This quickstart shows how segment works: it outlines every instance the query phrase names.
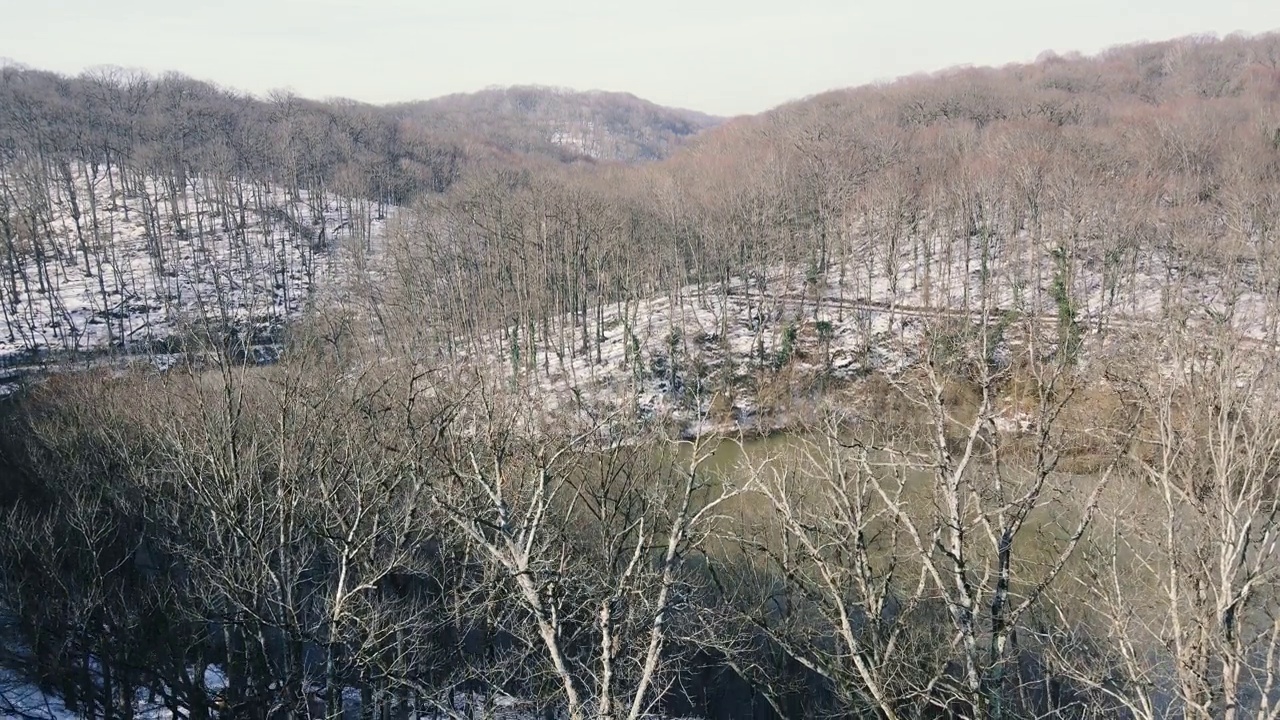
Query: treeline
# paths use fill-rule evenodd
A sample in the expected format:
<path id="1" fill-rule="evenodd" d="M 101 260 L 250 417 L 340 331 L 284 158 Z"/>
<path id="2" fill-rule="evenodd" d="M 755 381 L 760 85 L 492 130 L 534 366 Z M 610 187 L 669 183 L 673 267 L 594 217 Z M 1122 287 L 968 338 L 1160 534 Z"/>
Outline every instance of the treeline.
<path id="1" fill-rule="evenodd" d="M 277 91 L 263 100 L 174 73 L 158 76 L 116 68 L 100 68 L 72 77 L 10 65 L 3 68 L 0 98 L 5 111 L 0 117 L 0 144 L 6 160 L 33 159 L 52 164 L 65 161 L 102 166 L 104 173 L 121 166 L 157 177 L 177 174 L 177 179 L 202 175 L 229 176 L 316 191 L 328 187 L 345 196 L 372 198 L 384 204 L 403 204 L 422 191 L 442 192 L 456 179 L 461 158 L 459 147 L 428 137 L 426 132 L 380 108 L 351 101 L 318 102 Z"/>

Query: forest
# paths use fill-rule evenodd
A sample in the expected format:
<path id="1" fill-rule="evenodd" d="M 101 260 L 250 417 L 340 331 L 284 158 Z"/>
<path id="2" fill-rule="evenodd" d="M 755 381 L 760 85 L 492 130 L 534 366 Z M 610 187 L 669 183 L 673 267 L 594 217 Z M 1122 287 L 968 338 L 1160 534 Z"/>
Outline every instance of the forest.
<path id="1" fill-rule="evenodd" d="M 631 96 L 521 88 L 400 106 L 245 95 L 186 78 L 101 69 L 72 78 L 11 65 L 0 70 L 0 369 L 0 598 L 0 716 L 17 718 L 716 719 L 1280 718 L 1280 33 L 1185 38 L 993 68 L 966 67 L 808 97 L 761 114 L 724 120 L 650 105 Z"/>

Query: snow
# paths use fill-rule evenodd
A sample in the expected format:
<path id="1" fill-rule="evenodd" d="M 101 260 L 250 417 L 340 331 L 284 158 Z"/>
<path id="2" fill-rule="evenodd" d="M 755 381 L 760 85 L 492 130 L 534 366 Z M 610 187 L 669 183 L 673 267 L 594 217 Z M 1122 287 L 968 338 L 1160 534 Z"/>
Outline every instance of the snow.
<path id="1" fill-rule="evenodd" d="M 1007 311 L 1056 337 L 1059 316 L 1052 294 L 1052 246 L 1039 247 L 1042 263 L 991 259 L 985 288 L 980 247 L 972 243 L 967 256 L 959 247 L 948 263 L 937 258 L 927 274 L 903 251 L 894 263 L 867 260 L 876 249 L 869 244 L 862 260 L 830 267 L 819 277 L 806 267 L 779 265 L 758 272 L 767 282 L 736 280 L 728 286 L 689 286 L 669 295 L 605 307 L 598 349 L 594 322 L 589 323 L 590 349 L 559 355 L 555 339 L 540 338 L 537 357 L 513 369 L 508 340 L 492 336 L 485 348 L 463 359 L 477 367 L 496 368 L 519 379 L 550 411 L 586 419 L 613 417 L 668 420 L 685 436 L 730 432 L 767 432 L 782 426 L 821 400 L 803 389 L 821 377 L 839 382 L 877 373 L 896 375 L 917 361 L 927 323 L 942 316 L 978 322 L 985 312 L 979 298 L 986 296 L 986 318 L 994 325 Z M 1271 309 L 1261 289 L 1247 285 L 1234 299 L 1224 294 L 1224 279 L 1207 266 L 1187 278 L 1174 261 L 1152 252 L 1125 269 L 1121 287 L 1112 295 L 1101 271 L 1083 258 L 1076 263 L 1071 282 L 1077 322 L 1085 333 L 1086 353 L 1102 351 L 1117 337 L 1166 326 L 1171 307 L 1194 308 L 1189 326 L 1208 323 L 1213 314 L 1233 313 L 1232 327 L 1256 343 L 1266 339 L 1264 319 Z M 997 425 L 1009 431 L 1026 430 L 1029 419 L 1014 407 L 1004 407 Z M 565 334 L 581 338 L 574 319 L 566 316 L 551 324 L 570 328 Z M 790 332 L 792 351 L 780 369 L 776 364 Z M 999 349 L 999 356 L 1008 358 L 1015 338 Z M 670 373 L 673 347 L 677 371 Z"/>
<path id="2" fill-rule="evenodd" d="M 68 710 L 59 698 L 43 692 L 37 687 L 19 681 L 10 672 L 0 669 L 0 720 L 18 720 L 28 718 L 45 718 L 49 720 L 59 720 L 77 717 Z"/>
<path id="3" fill-rule="evenodd" d="M 552 143 L 573 148 L 587 156 L 596 159 L 603 159 L 605 154 L 596 133 L 596 127 L 593 120 L 562 125 L 551 131 L 549 139 Z"/>
<path id="4" fill-rule="evenodd" d="M 114 196 L 105 177 L 78 167 L 72 176 L 81 222 L 77 232 L 70 195 L 60 183 L 50 181 L 52 203 L 48 235 L 18 246 L 15 267 L 7 253 L 0 253 L 0 270 L 14 278 L 17 294 L 0 298 L 6 312 L 0 318 L 0 368 L 58 351 L 83 352 L 112 348 L 141 352 L 207 318 L 227 319 L 266 333 L 305 307 L 309 299 L 353 264 L 345 255 L 356 250 L 367 226 L 370 239 L 382 235 L 386 219 L 374 217 L 370 203 L 327 194 L 321 198 L 272 188 L 251 200 L 242 229 L 231 198 L 236 192 L 255 193 L 251 186 L 193 177 L 171 203 L 158 178 L 147 178 L 140 188 L 124 193 L 116 180 Z M 99 222 L 95 233 L 87 202 L 91 187 L 97 198 Z M 17 208 L 37 196 L 15 197 Z M 324 248 L 315 248 L 312 241 L 324 236 Z"/>
<path id="5" fill-rule="evenodd" d="M 409 716 L 422 720 L 447 720 L 458 717 L 491 718 L 495 720 L 539 720 L 544 716 L 534 702 L 501 693 L 484 694 L 472 692 L 442 693 L 439 706 L 425 701 Z M 0 720 L 79 720 L 84 715 L 70 711 L 59 698 L 18 679 L 9 671 L 0 670 Z M 145 692 L 139 692 L 133 716 L 136 720 L 175 720 L 175 714 L 168 709 L 145 701 Z M 356 688 L 346 688 L 342 691 L 344 716 L 354 718 L 359 716 L 361 694 Z M 225 687 L 226 679 L 220 669 L 211 667 L 206 671 L 205 684 L 212 693 Z M 651 714 L 643 716 L 644 720 L 699 720 L 696 718 L 665 718 Z"/>
<path id="6" fill-rule="evenodd" d="M 53 694 L 46 693 L 36 686 L 22 681 L 6 670 L 0 668 L 0 720 L 75 720 L 83 718 L 83 714 L 69 710 L 60 698 Z M 158 704 L 146 701 L 146 692 L 139 692 L 134 705 L 134 720 L 174 720 L 175 716 L 170 710 Z M 206 673 L 206 682 L 217 683 L 222 676 L 214 668 Z"/>

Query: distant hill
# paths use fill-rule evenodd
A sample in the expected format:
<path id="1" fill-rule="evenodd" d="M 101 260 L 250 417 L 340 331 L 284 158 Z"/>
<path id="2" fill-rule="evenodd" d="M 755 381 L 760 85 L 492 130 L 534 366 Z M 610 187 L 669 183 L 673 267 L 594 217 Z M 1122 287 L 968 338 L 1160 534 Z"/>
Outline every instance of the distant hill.
<path id="1" fill-rule="evenodd" d="M 658 160 L 668 156 L 689 138 L 720 123 L 721 119 L 694 111 L 664 107 L 627 93 L 594 91 L 584 92 L 541 86 L 503 87 L 392 106 L 397 113 L 428 130 L 502 151 L 532 153 L 567 160 L 585 158 L 631 162 Z"/>

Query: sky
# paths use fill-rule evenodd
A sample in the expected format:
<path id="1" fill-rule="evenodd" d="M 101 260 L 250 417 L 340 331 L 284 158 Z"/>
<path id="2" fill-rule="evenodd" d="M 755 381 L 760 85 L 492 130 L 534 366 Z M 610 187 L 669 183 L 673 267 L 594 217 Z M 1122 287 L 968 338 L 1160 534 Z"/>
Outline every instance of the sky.
<path id="1" fill-rule="evenodd" d="M 1280 30 L 1280 0 L 683 0 L 128 0 L 0 0 L 0 57 L 33 67 L 74 74 L 99 64 L 176 72 L 257 94 L 284 88 L 312 98 L 343 97 L 377 103 L 422 99 L 498 85 L 533 84 L 630 92 L 658 103 L 723 115 L 754 113 L 812 93 L 962 65 L 993 65 L 1031 61 L 1043 51 L 1093 53 L 1114 45 L 1200 34 Z"/>

